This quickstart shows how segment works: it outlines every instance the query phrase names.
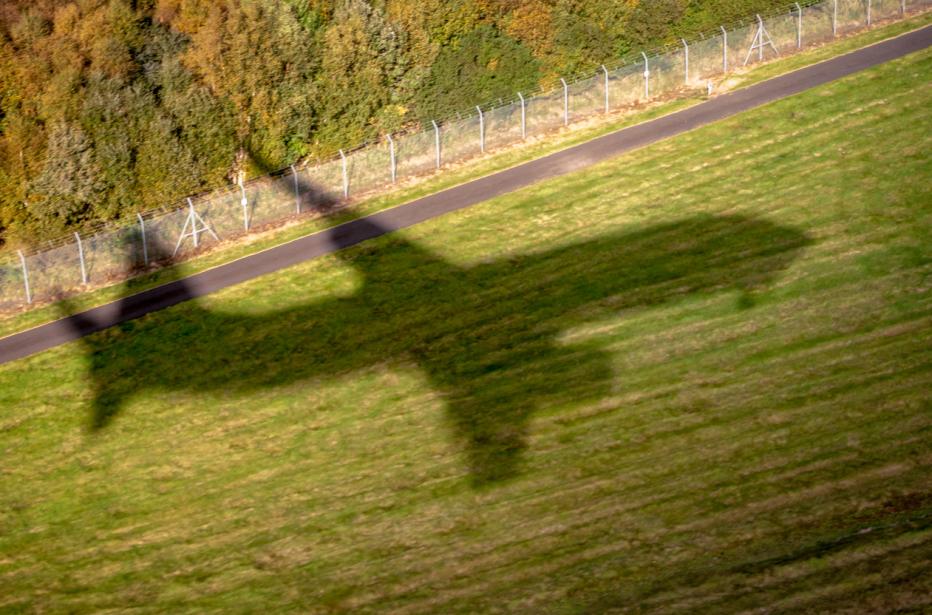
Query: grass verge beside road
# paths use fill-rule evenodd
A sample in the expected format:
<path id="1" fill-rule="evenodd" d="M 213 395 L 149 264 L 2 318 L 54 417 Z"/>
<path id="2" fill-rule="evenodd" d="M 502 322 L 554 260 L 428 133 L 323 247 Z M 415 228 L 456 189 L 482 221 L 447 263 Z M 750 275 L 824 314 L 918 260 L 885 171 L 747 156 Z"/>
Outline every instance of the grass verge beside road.
<path id="1" fill-rule="evenodd" d="M 932 387 L 932 123 L 932 53 L 925 51 L 531 188 L 140 319 L 0 369 L 0 610 L 86 611 L 111 609 L 334 612 L 737 612 L 766 606 L 774 610 L 921 610 L 929 607 L 932 549 L 932 425 L 928 392 Z"/>

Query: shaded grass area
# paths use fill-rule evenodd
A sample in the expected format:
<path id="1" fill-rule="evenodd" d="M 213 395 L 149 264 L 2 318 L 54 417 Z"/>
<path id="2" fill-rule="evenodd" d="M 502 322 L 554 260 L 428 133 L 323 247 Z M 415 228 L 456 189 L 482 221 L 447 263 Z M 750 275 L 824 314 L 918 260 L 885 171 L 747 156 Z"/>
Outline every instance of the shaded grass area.
<path id="1" fill-rule="evenodd" d="M 932 54 L 924 52 L 596 166 L 208 297 L 0 368 L 0 609 L 70 611 L 112 609 L 334 612 L 735 612 L 767 606 L 774 611 L 918 610 L 929 607 L 932 510 L 930 386 L 932 382 L 932 210 L 929 115 Z"/>
<path id="2" fill-rule="evenodd" d="M 542 141 L 526 144 L 443 171 L 443 173 L 404 188 L 365 198 L 355 204 L 352 210 L 329 218 L 310 217 L 296 220 L 292 225 L 255 234 L 232 245 L 223 245 L 213 251 L 181 264 L 138 276 L 130 280 L 129 287 L 138 292 L 160 285 L 184 275 L 191 275 L 360 216 L 369 214 L 413 200 L 598 137 L 634 124 L 646 121 L 703 102 L 701 96 L 685 96 L 676 100 L 656 102 L 643 110 L 637 109 L 614 113 L 607 118 L 592 118 L 594 125 L 546 136 Z M 744 87 L 928 24 L 932 15 L 928 12 L 810 50 L 735 73 L 729 80 L 728 89 Z M 62 306 L 50 305 L 0 318 L 0 337 L 48 322 L 59 317 Z M 90 291 L 74 298 L 71 304 L 72 309 L 87 309 L 118 299 L 125 288 L 120 286 L 111 286 Z"/>

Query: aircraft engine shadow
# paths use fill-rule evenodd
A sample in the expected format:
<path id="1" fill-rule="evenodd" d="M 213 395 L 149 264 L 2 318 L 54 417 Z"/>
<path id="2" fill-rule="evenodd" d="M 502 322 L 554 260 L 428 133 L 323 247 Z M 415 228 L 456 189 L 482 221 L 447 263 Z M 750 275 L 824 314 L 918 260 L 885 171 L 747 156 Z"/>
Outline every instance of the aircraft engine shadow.
<path id="1" fill-rule="evenodd" d="M 378 241 L 337 251 L 335 255 L 361 275 L 362 285 L 353 296 L 319 300 L 261 315 L 229 313 L 204 308 L 193 298 L 168 329 L 163 319 L 130 320 L 136 316 L 130 303 L 121 312 L 122 332 L 84 336 L 93 395 L 90 429 L 101 430 L 117 418 L 127 399 L 145 389 L 206 391 L 221 390 L 240 394 L 321 376 L 338 376 L 395 360 L 415 363 L 444 400 L 450 425 L 464 451 L 472 484 L 478 488 L 517 475 L 529 421 L 535 409 L 573 400 L 602 398 L 608 394 L 614 377 L 608 352 L 594 344 L 562 345 L 557 341 L 563 330 L 622 309 L 679 300 L 691 294 L 740 290 L 747 303 L 793 261 L 809 240 L 800 232 L 762 220 L 733 215 L 705 215 L 604 236 L 591 241 L 471 267 L 456 266 L 396 233 Z M 364 218 L 352 223 L 366 235 L 378 235 L 383 231 Z M 75 313 L 67 321 L 78 331 L 90 331 L 94 326 Z"/>

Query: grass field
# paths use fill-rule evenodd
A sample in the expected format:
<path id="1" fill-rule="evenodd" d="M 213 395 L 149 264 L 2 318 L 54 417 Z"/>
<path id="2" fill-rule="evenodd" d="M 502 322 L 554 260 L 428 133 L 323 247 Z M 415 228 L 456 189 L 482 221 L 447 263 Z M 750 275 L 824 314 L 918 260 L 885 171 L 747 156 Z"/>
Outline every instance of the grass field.
<path id="1" fill-rule="evenodd" d="M 932 608 L 932 159 L 932 53 L 926 51 L 561 178 L 163 312 L 0 369 L 0 611 L 96 611 L 100 610 L 268 612 L 657 612 L 906 611 Z"/>

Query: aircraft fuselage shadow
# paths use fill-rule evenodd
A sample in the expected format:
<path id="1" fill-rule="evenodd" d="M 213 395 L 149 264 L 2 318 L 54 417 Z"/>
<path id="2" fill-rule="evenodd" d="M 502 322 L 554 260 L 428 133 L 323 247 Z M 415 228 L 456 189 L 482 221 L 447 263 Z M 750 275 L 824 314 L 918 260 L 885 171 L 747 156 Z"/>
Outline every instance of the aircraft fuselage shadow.
<path id="1" fill-rule="evenodd" d="M 698 216 L 486 264 L 460 268 L 397 234 L 335 253 L 361 276 L 362 284 L 352 296 L 320 300 L 257 316 L 204 309 L 195 298 L 169 322 L 151 318 L 123 323 L 124 332 L 85 336 L 93 396 L 89 427 L 98 431 L 114 421 L 129 398 L 145 389 L 205 391 L 220 390 L 241 394 L 315 377 L 341 375 L 395 360 L 417 364 L 445 402 L 449 421 L 464 448 L 472 483 L 478 487 L 516 475 L 530 419 L 535 409 L 566 401 L 607 396 L 614 376 L 607 351 L 592 343 L 566 346 L 557 342 L 561 332 L 594 317 L 622 309 L 668 302 L 693 294 L 739 289 L 746 297 L 771 282 L 809 242 L 803 233 L 762 220 L 738 216 Z M 76 314 L 71 326 L 86 326 Z M 372 224 L 363 218 L 356 225 Z"/>

